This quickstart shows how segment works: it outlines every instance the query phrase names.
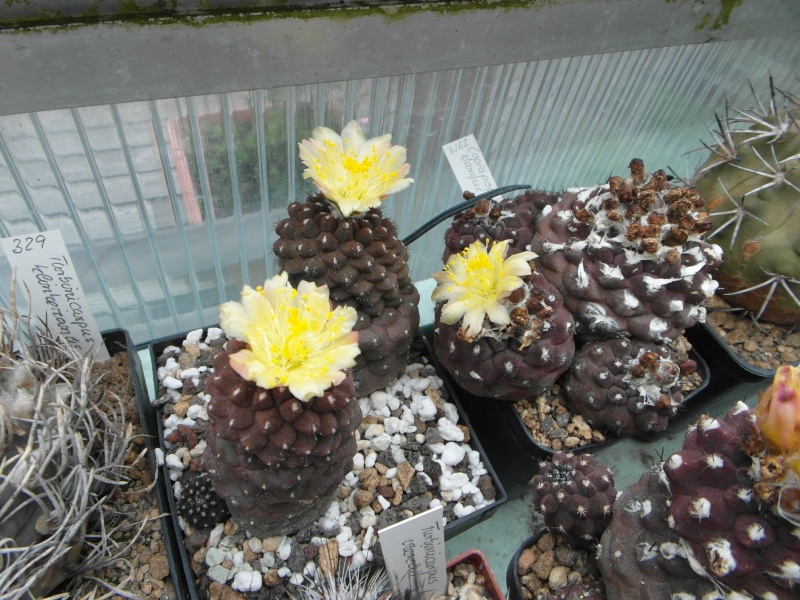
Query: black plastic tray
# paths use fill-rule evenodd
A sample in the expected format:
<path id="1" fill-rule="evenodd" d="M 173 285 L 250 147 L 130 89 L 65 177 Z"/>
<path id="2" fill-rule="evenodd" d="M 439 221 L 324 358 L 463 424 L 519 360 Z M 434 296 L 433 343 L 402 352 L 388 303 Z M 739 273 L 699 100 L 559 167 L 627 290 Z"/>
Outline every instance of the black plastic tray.
<path id="1" fill-rule="evenodd" d="M 134 393 L 137 399 L 139 418 L 145 438 L 150 475 L 156 483 L 154 490 L 159 511 L 162 535 L 165 546 L 170 572 L 170 576 L 175 588 L 177 600 L 183 600 L 189 597 L 181 571 L 182 567 L 177 558 L 178 539 L 169 515 L 169 505 L 166 491 L 168 478 L 166 467 L 158 467 L 155 450 L 159 445 L 156 440 L 157 433 L 156 424 L 150 403 L 142 366 L 128 331 L 123 329 L 115 329 L 102 332 L 102 336 L 108 352 L 112 356 L 124 351 L 128 354 Z"/>
<path id="2" fill-rule="evenodd" d="M 460 423 L 468 428 L 470 435 L 470 445 L 479 452 L 484 467 L 492 478 L 496 492 L 496 497 L 494 502 L 466 516 L 447 523 L 444 529 L 445 541 L 490 517 L 506 501 L 508 497 L 502 484 L 483 449 L 453 386 L 446 372 L 436 359 L 430 344 L 422 332 L 418 332 L 415 342 L 412 346 L 411 362 L 420 356 L 425 356 L 441 378 L 449 396 L 448 401 L 455 405 L 459 413 Z M 171 528 L 177 539 L 173 555 L 180 559 L 181 567 L 174 570 L 175 574 L 182 571 L 184 578 L 182 585 L 186 592 L 186 599 L 199 600 L 196 584 L 196 577 L 191 567 L 191 561 L 183 541 L 183 534 L 179 524 L 175 500 L 165 464 L 162 469 L 165 476 L 159 480 L 166 496 L 166 504 L 170 516 Z M 156 395 L 158 395 L 159 385 L 157 374 L 157 359 L 169 345 L 181 347 L 187 333 L 175 336 L 170 336 L 153 341 L 148 345 L 153 369 L 151 375 Z M 166 455 L 166 449 L 163 437 L 163 422 L 161 418 L 161 409 L 148 402 L 149 408 L 147 418 L 155 423 L 159 447 Z M 203 328 L 204 333 L 209 328 Z"/>
<path id="3" fill-rule="evenodd" d="M 757 367 L 745 359 L 731 348 L 729 344 L 721 337 L 713 327 L 707 323 L 700 323 L 686 331 L 686 335 L 693 346 L 703 350 L 704 355 L 708 356 L 710 361 L 714 362 L 714 366 L 731 377 L 739 381 L 758 381 L 765 378 L 772 378 L 776 370 Z"/>
<path id="4" fill-rule="evenodd" d="M 545 460 L 552 456 L 556 451 L 549 447 L 541 444 L 531 435 L 530 431 L 525 425 L 511 402 L 479 397 L 475 396 L 470 406 L 480 402 L 490 405 L 495 419 L 505 425 L 508 435 L 527 455 L 536 460 Z M 680 410 L 689 405 L 708 385 L 710 381 L 710 370 L 708 364 L 694 348 L 689 353 L 690 358 L 697 362 L 698 370 L 702 380 L 699 386 L 686 396 Z M 614 444 L 622 438 L 609 436 L 604 442 L 590 444 L 562 451 L 576 454 L 590 453 Z M 636 436 L 642 439 L 651 440 L 658 437 L 659 431 Z M 460 390 L 460 394 L 468 394 L 464 390 Z"/>

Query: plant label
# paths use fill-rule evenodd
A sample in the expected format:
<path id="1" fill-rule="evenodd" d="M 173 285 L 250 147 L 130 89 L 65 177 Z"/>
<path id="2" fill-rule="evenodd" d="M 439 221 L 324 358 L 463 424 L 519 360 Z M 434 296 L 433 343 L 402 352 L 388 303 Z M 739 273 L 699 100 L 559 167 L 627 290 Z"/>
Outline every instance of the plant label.
<path id="1" fill-rule="evenodd" d="M 29 311 L 32 323 L 44 323 L 53 337 L 58 336 L 84 353 L 95 352 L 99 361 L 109 357 L 98 328 L 87 302 L 75 268 L 59 230 L 50 231 L 0 239 L 2 246 L 8 258 L 11 268 L 16 270 L 17 294 L 30 294 Z"/>
<path id="2" fill-rule="evenodd" d="M 447 586 L 443 514 L 443 508 L 439 506 L 378 531 L 379 537 L 387 571 L 396 597 L 422 598 L 427 599 L 445 594 Z"/>
<path id="3" fill-rule="evenodd" d="M 487 163 L 473 134 L 471 134 L 463 138 L 444 145 L 443 149 L 462 191 L 468 191 L 478 195 L 484 192 L 495 189 L 497 185 L 491 173 Z"/>

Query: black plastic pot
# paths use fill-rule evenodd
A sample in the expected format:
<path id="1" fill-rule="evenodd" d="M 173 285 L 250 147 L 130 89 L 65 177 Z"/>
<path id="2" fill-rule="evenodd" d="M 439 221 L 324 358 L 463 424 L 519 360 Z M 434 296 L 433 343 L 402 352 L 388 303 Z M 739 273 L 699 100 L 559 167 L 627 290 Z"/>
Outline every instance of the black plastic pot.
<path id="1" fill-rule="evenodd" d="M 510 561 L 506 571 L 507 596 L 508 600 L 523 600 L 522 590 L 522 586 L 517 567 L 522 552 L 527 548 L 535 544 L 547 531 L 543 529 L 526 539 L 515 552 Z"/>
<path id="2" fill-rule="evenodd" d="M 694 347 L 701 349 L 708 358 L 715 372 L 719 371 L 738 381 L 758 381 L 765 378 L 770 378 L 774 376 L 775 370 L 762 368 L 752 364 L 732 349 L 722 336 L 710 325 L 706 323 L 700 323 L 686 331 L 686 336 Z"/>
<path id="3" fill-rule="evenodd" d="M 457 390 L 452 385 L 444 369 L 437 361 L 430 345 L 421 332 L 419 332 L 412 345 L 411 362 L 423 355 L 433 365 L 442 380 L 449 396 L 448 401 L 455 405 L 459 413 L 460 423 L 466 426 L 470 434 L 470 446 L 479 452 L 483 464 L 493 481 L 496 492 L 496 497 L 494 502 L 466 516 L 447 523 L 444 528 L 445 540 L 449 539 L 490 517 L 508 498 L 505 490 L 482 447 L 466 413 L 463 408 L 459 399 Z M 163 486 L 172 528 L 177 536 L 177 546 L 173 555 L 179 558 L 181 565 L 174 571 L 183 573 L 188 598 L 195 600 L 199 597 L 196 584 L 196 578 L 191 566 L 191 559 L 183 542 L 183 535 L 178 520 L 175 499 L 166 466 L 163 466 L 164 474 L 159 483 L 167 482 Z M 150 342 L 149 347 L 153 369 L 151 376 L 157 393 L 159 389 L 159 383 L 157 379 L 157 359 L 169 345 L 180 347 L 187 334 L 172 336 Z M 148 419 L 155 422 L 159 447 L 166 453 L 163 432 L 163 425 L 160 408 L 150 405 Z"/>
<path id="4" fill-rule="evenodd" d="M 183 566 L 179 559 L 178 548 L 183 545 L 179 541 L 170 516 L 170 507 L 167 491 L 168 474 L 165 466 L 157 466 L 156 449 L 160 447 L 157 436 L 158 428 L 150 402 L 142 366 L 128 331 L 123 329 L 115 329 L 102 332 L 103 339 L 110 356 L 127 351 L 130 365 L 134 392 L 138 402 L 138 411 L 141 425 L 145 438 L 150 475 L 156 483 L 154 490 L 159 511 L 161 515 L 160 520 L 162 535 L 165 546 L 171 577 L 175 588 L 177 600 L 183 600 L 189 597 L 182 570 Z"/>

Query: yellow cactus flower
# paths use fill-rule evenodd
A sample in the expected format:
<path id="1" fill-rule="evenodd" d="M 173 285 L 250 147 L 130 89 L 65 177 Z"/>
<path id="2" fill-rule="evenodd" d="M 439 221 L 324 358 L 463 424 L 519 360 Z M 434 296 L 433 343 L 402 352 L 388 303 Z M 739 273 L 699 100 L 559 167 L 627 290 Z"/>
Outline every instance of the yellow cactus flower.
<path id="1" fill-rule="evenodd" d="M 326 127 L 317 127 L 312 133 L 314 138 L 304 140 L 299 146 L 301 160 L 307 167 L 302 174 L 305 179 L 311 178 L 327 199 L 335 203 L 344 217 L 379 206 L 383 199 L 390 194 L 404 190 L 414 181 L 406 177 L 411 167 L 406 161 L 406 148 L 391 144 L 391 135 L 387 134 L 366 140 L 358 122 L 350 121 L 340 135 Z"/>
<path id="2" fill-rule="evenodd" d="M 800 367 L 782 365 L 776 369 L 773 382 L 765 392 L 759 395 L 759 401 L 755 410 L 757 419 L 756 423 L 763 439 L 771 451 L 783 454 L 790 454 L 800 452 Z"/>
<path id="3" fill-rule="evenodd" d="M 230 355 L 230 364 L 239 375 L 265 389 L 286 386 L 298 400 L 306 401 L 320 395 L 327 389 L 342 382 L 346 376 L 345 370 L 356 365 L 355 357 L 360 353 L 358 345 L 358 333 L 352 330 L 357 318 L 356 310 L 348 306 L 331 307 L 327 285 L 319 287 L 312 282 L 301 281 L 296 290 L 288 283 L 288 275 L 284 272 L 268 280 L 256 289 L 246 285 L 241 292 L 242 302 L 226 302 L 220 306 L 220 325 L 228 336 L 247 343 L 249 347 Z"/>
<path id="4" fill-rule="evenodd" d="M 506 259 L 509 240 L 494 242 L 489 248 L 478 240 L 463 251 L 450 257 L 443 271 L 437 272 L 433 276 L 438 284 L 431 296 L 435 302 L 446 301 L 441 314 L 441 321 L 447 324 L 454 324 L 463 318 L 460 335 L 469 342 L 477 339 L 483 331 L 485 317 L 499 326 L 510 323 L 509 308 L 503 301 L 515 290 L 523 286 L 522 276 L 530 275 L 532 270 L 529 262 L 538 255 L 529 251 L 518 253 Z"/>

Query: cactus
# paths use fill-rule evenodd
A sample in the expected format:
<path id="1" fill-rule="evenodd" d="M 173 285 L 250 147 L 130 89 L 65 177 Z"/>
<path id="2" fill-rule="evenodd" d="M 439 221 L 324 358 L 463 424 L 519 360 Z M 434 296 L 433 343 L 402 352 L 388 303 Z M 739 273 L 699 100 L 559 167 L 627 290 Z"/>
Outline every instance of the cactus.
<path id="1" fill-rule="evenodd" d="M 438 359 L 463 388 L 478 395 L 509 400 L 517 400 L 538 393 L 551 386 L 570 364 L 574 351 L 574 321 L 564 306 L 560 295 L 530 263 L 535 255 L 525 250 L 507 258 L 510 240 L 492 242 L 488 248 L 478 240 L 461 253 L 451 256 L 444 270 L 433 275 L 438 284 L 431 297 L 438 303 L 435 312 L 434 346 Z"/>
<path id="2" fill-rule="evenodd" d="M 346 126 L 341 136 L 326 127 L 315 128 L 312 139 L 304 140 L 300 147 L 300 156 L 306 166 L 303 177 L 312 179 L 322 193 L 309 196 L 305 203 L 291 203 L 288 208 L 289 217 L 280 221 L 275 228 L 279 239 L 272 244 L 280 269 L 285 270 L 294 286 L 303 280 L 327 286 L 335 305 L 352 307 L 358 311 L 357 329 L 361 351 L 353 374 L 358 395 L 366 395 L 387 385 L 401 374 L 407 363 L 407 353 L 419 322 L 418 306 L 419 296 L 409 276 L 407 248 L 398 238 L 394 223 L 382 216 L 379 206 L 383 198 L 408 187 L 413 180 L 404 177 L 409 171 L 404 147 L 390 145 L 391 135 L 365 140 L 357 121 Z"/>
<path id="3" fill-rule="evenodd" d="M 510 199 L 495 201 L 481 199 L 471 208 L 455 216 L 445 234 L 445 246 L 443 260 L 446 264 L 451 255 L 460 253 L 478 239 L 487 246 L 493 241 L 509 240 L 509 255 L 528 250 L 535 230 L 536 221 L 544 207 L 555 203 L 558 199 L 557 195 L 532 190 L 528 190 L 523 194 Z"/>
<path id="4" fill-rule="evenodd" d="M 33 326 L 30 317 L 18 315 L 14 293 L 15 282 L 12 277 L 9 311 L 0 310 L 0 544 L 0 594 L 5 598 L 45 597 L 59 584 L 75 592 L 82 584 L 80 574 L 108 564 L 121 557 L 125 549 L 119 546 L 121 526 L 109 508 L 112 495 L 128 483 L 125 473 L 125 458 L 131 447 L 131 430 L 125 420 L 125 410 L 116 397 L 101 392 L 93 354 L 84 355 L 63 340 Z"/>
<path id="5" fill-rule="evenodd" d="M 555 452 L 550 462 L 540 463 L 540 471 L 531 481 L 534 508 L 544 516 L 546 526 L 553 533 L 560 533 L 573 543 L 594 541 L 600 536 L 610 521 L 616 493 L 613 476 L 609 468 L 599 465 L 591 455 L 577 455 Z"/>
<path id="6" fill-rule="evenodd" d="M 181 487 L 180 496 L 177 501 L 177 509 L 179 517 L 194 528 L 201 529 L 211 529 L 219 523 L 224 523 L 230 515 L 227 505 L 215 491 L 210 475 L 207 471 L 187 470 L 180 479 Z"/>
<path id="7" fill-rule="evenodd" d="M 717 289 L 709 271 L 720 261 L 721 249 L 705 242 L 704 237 L 710 225 L 702 208 L 703 200 L 695 190 L 684 187 L 670 188 L 663 170 L 648 175 L 641 160 L 635 159 L 630 163 L 631 178 L 611 177 L 606 185 L 567 191 L 557 203 L 543 209 L 530 249 L 538 254 L 543 274 L 563 294 L 565 305 L 575 316 L 578 334 L 584 339 L 630 336 L 652 341 L 669 341 L 705 317 L 704 301 Z"/>
<path id="8" fill-rule="evenodd" d="M 207 447 L 203 455 L 203 465 L 209 472 L 216 491 L 225 501 L 234 519 L 250 533 L 261 537 L 289 534 L 313 523 L 327 510 L 356 452 L 354 432 L 362 419 L 350 371 L 358 354 L 358 334 L 352 330 L 357 318 L 355 309 L 347 306 L 331 307 L 326 288 L 302 281 L 296 290 L 289 284 L 287 273 L 282 273 L 255 290 L 246 285 L 242 293 L 242 303 L 228 302 L 220 306 L 220 325 L 230 339 L 214 358 L 214 374 L 206 380 L 206 388 L 211 397 L 208 407 L 210 421 L 206 433 Z"/>
<path id="9" fill-rule="evenodd" d="M 619 437 L 629 437 L 639 433 L 662 431 L 684 402 L 680 388 L 680 376 L 694 373 L 698 367 L 694 361 L 688 360 L 679 364 L 673 354 L 666 346 L 634 339 L 611 338 L 606 340 L 585 343 L 577 352 L 570 368 L 563 376 L 561 383 L 570 410 L 583 416 L 590 425 L 610 432 Z"/>
<path id="10" fill-rule="evenodd" d="M 714 272 L 722 295 L 729 304 L 747 309 L 763 320 L 781 324 L 800 323 L 800 211 L 796 210 L 800 202 L 800 102 L 789 94 L 775 89 L 770 78 L 770 93 L 766 107 L 756 98 L 758 107 L 744 110 L 728 108 L 724 117 L 717 117 L 719 131 L 712 131 L 711 155 L 694 176 L 695 185 L 707 203 L 712 229 L 709 235 L 725 251 L 725 260 Z"/>
<path id="11" fill-rule="evenodd" d="M 687 435 L 681 451 L 670 456 L 661 469 L 640 481 L 633 497 L 625 491 L 616 512 L 629 522 L 612 523 L 602 540 L 601 564 L 610 598 L 654 598 L 663 596 L 639 594 L 635 581 L 645 576 L 656 590 L 700 594 L 708 590 L 727 590 L 730 598 L 795 599 L 800 577 L 800 440 L 796 432 L 800 407 L 800 369 L 780 367 L 770 388 L 760 399 L 755 413 L 740 401 L 721 419 L 703 416 Z"/>

